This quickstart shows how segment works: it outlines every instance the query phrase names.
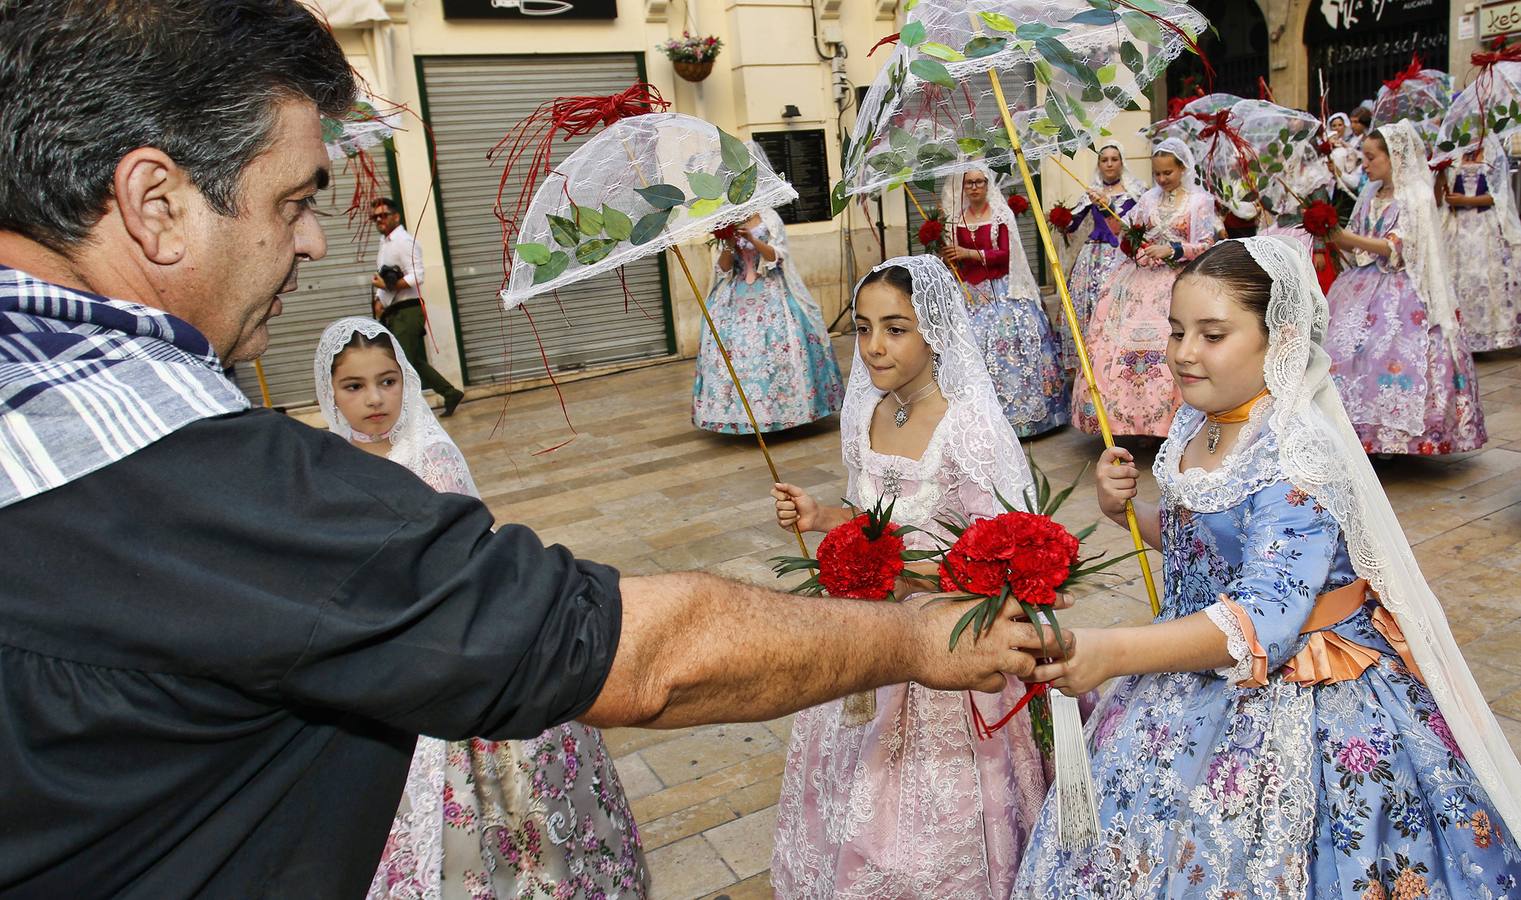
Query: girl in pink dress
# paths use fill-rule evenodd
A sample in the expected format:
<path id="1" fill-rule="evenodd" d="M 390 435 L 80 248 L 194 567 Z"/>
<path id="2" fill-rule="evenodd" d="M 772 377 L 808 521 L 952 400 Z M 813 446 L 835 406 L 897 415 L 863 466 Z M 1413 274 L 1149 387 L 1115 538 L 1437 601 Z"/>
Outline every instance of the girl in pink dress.
<path id="1" fill-rule="evenodd" d="M 976 703 L 985 719 L 996 722 L 1021 697 L 1024 687 L 1012 678 L 1000 694 L 936 691 L 911 683 L 879 688 L 874 719 L 853 725 L 839 700 L 802 711 L 794 722 L 780 797 L 772 874 L 776 896 L 785 900 L 852 898 L 856 900 L 1005 900 L 1049 785 L 1026 710 L 986 741 L 975 736 L 969 704 Z M 1017 502 L 1031 480 L 1023 450 L 1005 417 L 973 333 L 960 290 L 945 265 L 933 256 L 890 259 L 864 278 L 856 293 L 857 351 L 849 379 L 841 425 L 842 452 L 849 477 L 846 499 L 859 508 L 894 500 L 893 521 L 943 535 L 935 520 L 950 517 L 984 517 L 1003 512 L 994 492 Z M 823 507 L 797 487 L 779 483 L 775 492 L 779 525 L 824 532 L 852 515 L 846 508 Z M 933 546 L 928 534 L 910 534 L 905 540 L 913 549 Z"/>
<path id="2" fill-rule="evenodd" d="M 1223 230 L 1212 196 L 1198 187 L 1194 156 L 1183 142 L 1171 137 L 1157 145 L 1151 159 L 1155 183 L 1126 218 L 1127 225 L 1145 227 L 1144 245 L 1117 267 L 1095 306 L 1087 331 L 1091 361 L 1114 434 L 1165 437 L 1181 398 L 1164 361 L 1170 329 L 1167 318 L 1172 288 L 1179 268 L 1212 245 Z M 1074 425 L 1090 434 L 1100 431 L 1086 380 L 1079 372 L 1074 389 Z"/>

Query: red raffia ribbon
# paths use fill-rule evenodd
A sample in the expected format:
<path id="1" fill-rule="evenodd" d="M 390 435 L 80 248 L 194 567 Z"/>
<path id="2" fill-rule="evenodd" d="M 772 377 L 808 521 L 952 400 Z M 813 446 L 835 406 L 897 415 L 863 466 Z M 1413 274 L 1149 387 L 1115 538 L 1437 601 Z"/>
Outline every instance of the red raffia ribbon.
<path id="1" fill-rule="evenodd" d="M 1506 46 L 1503 35 L 1492 42 L 1488 51 L 1476 52 L 1471 55 L 1471 64 L 1480 70 L 1475 82 L 1476 96 L 1479 118 L 1480 141 L 1482 142 L 1487 132 L 1488 120 L 1486 101 L 1492 90 L 1493 66 L 1501 62 L 1521 62 L 1521 41 Z"/>
<path id="2" fill-rule="evenodd" d="M 613 124 L 621 119 L 667 109 L 671 103 L 665 101 L 656 87 L 645 82 L 636 82 L 622 92 L 606 96 L 583 96 L 561 97 L 543 103 L 511 129 L 486 155 L 493 163 L 500 157 L 504 162 L 494 213 L 502 224 L 504 252 L 510 262 L 510 245 L 518 233 L 522 216 L 531 200 L 540 180 L 551 170 L 550 159 L 555 138 L 567 140 Z M 509 180 L 525 156 L 529 157 L 529 167 L 510 214 L 504 209 L 503 198 Z"/>
<path id="3" fill-rule="evenodd" d="M 1256 152 L 1250 143 L 1246 141 L 1230 123 L 1231 110 L 1228 108 L 1219 110 L 1212 114 L 1200 113 L 1188 114 L 1193 118 L 1204 123 L 1206 127 L 1201 130 L 1199 138 L 1211 140 L 1206 154 L 1206 159 L 1213 159 L 1220 137 L 1224 136 L 1233 146 L 1237 154 L 1237 167 L 1248 184 L 1252 182 L 1250 162 L 1256 158 Z"/>
<path id="4" fill-rule="evenodd" d="M 1413 53 L 1409 66 L 1391 79 L 1384 81 L 1384 85 L 1392 93 L 1398 90 L 1405 82 L 1413 80 L 1422 80 L 1426 78 L 1423 74 L 1422 62 L 1418 53 Z"/>
<path id="5" fill-rule="evenodd" d="M 1189 51 L 1198 57 L 1202 65 L 1208 89 L 1212 93 L 1216 73 L 1207 57 L 1203 52 L 1197 40 L 1181 27 L 1164 17 L 1141 8 L 1128 0 L 1111 0 L 1118 6 L 1140 14 L 1154 21 L 1158 26 L 1171 32 L 1180 38 Z"/>
<path id="6" fill-rule="evenodd" d="M 1045 695 L 1050 689 L 1049 682 L 1038 682 L 1027 686 L 1023 695 L 1010 711 L 995 723 L 989 724 L 976 704 L 974 695 L 969 692 L 968 696 L 971 707 L 974 729 L 979 739 L 991 739 L 1037 696 Z"/>
<path id="7" fill-rule="evenodd" d="M 1258 76 L 1257 81 L 1259 92 L 1259 99 L 1270 102 L 1276 102 L 1272 91 L 1270 87 L 1263 76 Z"/>
<path id="8" fill-rule="evenodd" d="M 901 31 L 887 36 L 879 40 L 868 52 L 868 58 L 874 54 L 877 49 L 879 49 L 885 45 L 896 44 L 900 39 Z"/>
<path id="9" fill-rule="evenodd" d="M 373 159 L 364 149 L 359 149 L 353 154 L 344 158 L 344 175 L 352 173 L 355 182 L 350 201 L 345 213 L 351 228 L 355 228 L 354 241 L 359 244 L 358 253 L 363 254 L 368 245 L 368 240 L 373 231 L 366 221 L 356 226 L 356 220 L 367 219 L 371 212 L 375 201 L 380 195 L 380 187 Z"/>

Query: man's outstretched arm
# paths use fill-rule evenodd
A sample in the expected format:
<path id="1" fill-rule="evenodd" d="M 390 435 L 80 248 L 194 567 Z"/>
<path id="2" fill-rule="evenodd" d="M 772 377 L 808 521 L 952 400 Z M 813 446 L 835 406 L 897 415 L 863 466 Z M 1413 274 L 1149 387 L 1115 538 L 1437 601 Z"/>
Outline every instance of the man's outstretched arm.
<path id="1" fill-rule="evenodd" d="M 965 633 L 955 652 L 948 650 L 950 633 L 967 606 L 942 600 L 918 600 L 902 603 L 803 598 L 698 573 L 621 578 L 622 629 L 614 661 L 597 700 L 580 719 L 590 725 L 672 728 L 710 722 L 766 720 L 874 686 L 912 681 L 940 689 L 1001 690 L 1007 673 L 1022 678 L 1032 673 L 1035 661 L 1027 651 L 1042 646 L 1032 627 L 1007 616 L 975 642 Z"/>

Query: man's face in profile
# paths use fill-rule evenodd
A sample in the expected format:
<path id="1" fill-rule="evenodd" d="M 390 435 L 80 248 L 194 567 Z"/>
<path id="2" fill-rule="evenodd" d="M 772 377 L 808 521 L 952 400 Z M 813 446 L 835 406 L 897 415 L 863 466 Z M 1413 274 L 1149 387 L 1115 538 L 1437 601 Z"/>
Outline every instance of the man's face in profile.
<path id="1" fill-rule="evenodd" d="M 275 120 L 268 147 L 242 172 L 237 214 L 221 216 L 198 196 L 199 208 L 190 211 L 194 221 L 184 282 L 177 283 L 173 309 L 194 324 L 211 341 L 225 364 L 257 358 L 269 346 L 268 320 L 281 312 L 279 294 L 295 289 L 298 261 L 319 258 L 325 254 L 326 242 L 313 208 L 317 193 L 327 184 L 330 165 L 315 104 L 302 100 L 285 100 L 275 104 Z"/>

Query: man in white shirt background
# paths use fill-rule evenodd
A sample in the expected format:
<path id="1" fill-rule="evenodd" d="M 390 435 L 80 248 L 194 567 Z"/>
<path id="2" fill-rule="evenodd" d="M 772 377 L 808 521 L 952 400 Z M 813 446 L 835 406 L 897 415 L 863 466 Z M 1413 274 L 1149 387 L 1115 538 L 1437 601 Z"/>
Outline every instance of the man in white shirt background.
<path id="1" fill-rule="evenodd" d="M 421 248 L 403 224 L 399 207 L 394 199 L 383 197 L 375 200 L 372 206 L 372 219 L 382 236 L 377 261 L 377 273 L 371 278 L 375 289 L 375 315 L 395 336 L 408 360 L 418 372 L 424 387 L 436 391 L 444 400 L 443 417 L 451 416 L 463 397 L 463 393 L 452 385 L 429 364 L 425 343 L 426 323 L 419 290 L 425 276 Z"/>

